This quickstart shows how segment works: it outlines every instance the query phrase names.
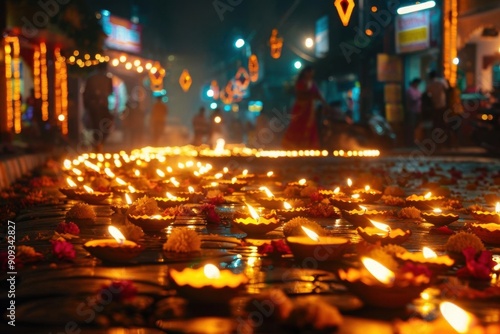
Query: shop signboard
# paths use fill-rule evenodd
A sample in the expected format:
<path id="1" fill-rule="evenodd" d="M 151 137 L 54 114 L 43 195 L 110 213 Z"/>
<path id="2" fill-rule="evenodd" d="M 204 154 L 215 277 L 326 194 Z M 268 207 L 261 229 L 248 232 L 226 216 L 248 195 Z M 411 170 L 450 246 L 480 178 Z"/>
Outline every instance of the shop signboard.
<path id="1" fill-rule="evenodd" d="M 329 20 L 328 16 L 324 16 L 316 21 L 315 42 L 315 53 L 316 57 L 321 58 L 325 58 L 329 51 Z"/>
<path id="2" fill-rule="evenodd" d="M 401 82 L 403 77 L 402 62 L 400 57 L 398 56 L 386 54 L 377 54 L 377 80 L 381 82 Z"/>
<path id="3" fill-rule="evenodd" d="M 141 52 L 141 41 L 142 29 L 141 25 L 132 22 L 109 14 L 109 11 L 103 11 L 101 15 L 102 26 L 105 34 L 108 36 L 105 42 L 106 47 L 116 50 L 133 53 L 137 54 Z"/>
<path id="4" fill-rule="evenodd" d="M 395 31 L 396 35 L 396 53 L 407 53 L 427 49 L 430 45 L 430 28 L 429 11 L 426 10 L 403 15 L 398 15 L 396 18 L 396 27 Z"/>

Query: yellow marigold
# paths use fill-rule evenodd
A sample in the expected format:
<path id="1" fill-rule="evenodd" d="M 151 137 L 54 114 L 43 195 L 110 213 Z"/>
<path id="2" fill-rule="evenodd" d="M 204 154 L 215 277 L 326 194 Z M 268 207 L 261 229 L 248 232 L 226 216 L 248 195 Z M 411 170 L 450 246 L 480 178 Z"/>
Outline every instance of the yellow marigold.
<path id="1" fill-rule="evenodd" d="M 163 250 L 171 252 L 184 253 L 199 251 L 201 250 L 201 237 L 193 230 L 186 228 L 182 227 L 173 229 L 167 241 L 163 246 Z"/>
<path id="2" fill-rule="evenodd" d="M 412 206 L 410 207 L 406 207 L 402 209 L 398 212 L 398 216 L 399 218 L 408 219 L 420 219 L 420 217 L 421 211 L 418 209 Z"/>
<path id="3" fill-rule="evenodd" d="M 324 229 L 320 225 L 313 221 L 303 217 L 296 217 L 284 224 L 283 228 L 283 232 L 285 237 L 294 236 L 306 236 L 305 232 L 303 231 L 302 226 L 307 228 L 311 230 L 320 235 L 324 235 L 325 233 Z"/>
<path id="4" fill-rule="evenodd" d="M 129 215 L 138 216 L 147 215 L 145 216 L 150 216 L 158 214 L 160 210 L 155 199 L 144 196 L 144 197 L 136 200 L 130 207 L 127 212 Z"/>
<path id="5" fill-rule="evenodd" d="M 447 252 L 461 253 L 464 248 L 471 247 L 477 252 L 481 251 L 485 249 L 484 245 L 480 238 L 474 234 L 466 232 L 460 232 L 450 237 L 445 245 L 445 248 Z"/>
<path id="6" fill-rule="evenodd" d="M 66 218 L 71 219 L 94 219 L 96 218 L 96 214 L 94 210 L 90 205 L 83 203 L 76 203 L 66 214 Z"/>

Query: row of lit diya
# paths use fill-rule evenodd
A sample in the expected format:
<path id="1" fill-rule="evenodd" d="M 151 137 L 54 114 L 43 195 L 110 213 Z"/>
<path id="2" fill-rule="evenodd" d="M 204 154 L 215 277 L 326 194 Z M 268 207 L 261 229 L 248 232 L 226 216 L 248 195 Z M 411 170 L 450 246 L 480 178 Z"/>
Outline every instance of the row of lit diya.
<path id="1" fill-rule="evenodd" d="M 432 278 L 425 272 L 400 271 L 394 272 L 372 258 L 362 256 L 360 268 L 339 269 L 338 273 L 339 279 L 349 290 L 360 298 L 368 305 L 383 308 L 402 308 L 419 297 L 430 284 Z M 221 270 L 213 264 L 208 264 L 198 268 L 187 268 L 181 271 L 171 269 L 168 274 L 170 284 L 175 289 L 177 294 L 185 298 L 192 304 L 226 304 L 239 293 L 245 289 L 248 279 L 243 273 L 237 274 L 229 270 Z M 112 260 L 118 257 L 125 258 L 132 258 L 142 251 L 142 247 L 131 241 L 127 241 L 117 229 L 111 226 L 108 230 L 115 239 L 96 240 L 85 243 L 85 248 L 94 256 L 104 259 Z M 294 251 L 309 259 L 316 259 L 323 254 L 329 256 L 338 256 L 345 245 L 334 238 L 319 236 L 307 228 L 302 228 L 308 235 L 309 240 L 305 242 L 300 237 L 288 238 L 287 242 Z M 490 333 L 478 331 L 484 328 L 478 323 L 477 318 L 454 304 L 445 301 L 440 303 L 440 309 L 444 318 L 458 333 L 468 333 L 472 328 L 479 333 Z M 422 254 L 401 254 L 401 260 L 420 263 L 422 258 L 434 265 L 451 265 L 454 261 L 444 256 L 438 256 L 428 248 L 424 248 Z M 436 329 L 444 330 L 448 327 L 440 322 L 436 322 L 437 327 L 428 333 L 437 333 Z M 400 329 L 404 329 L 409 324 L 399 323 Z"/>

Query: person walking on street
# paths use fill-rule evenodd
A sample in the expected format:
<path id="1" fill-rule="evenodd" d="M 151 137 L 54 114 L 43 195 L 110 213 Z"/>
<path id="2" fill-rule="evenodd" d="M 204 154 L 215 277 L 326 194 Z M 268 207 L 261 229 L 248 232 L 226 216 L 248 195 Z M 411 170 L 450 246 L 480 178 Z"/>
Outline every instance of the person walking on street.
<path id="1" fill-rule="evenodd" d="M 408 144 L 413 145 L 416 139 L 420 141 L 422 136 L 420 131 L 421 113 L 421 108 L 422 94 L 419 88 L 421 82 L 421 78 L 414 78 L 410 83 L 410 85 L 406 93 L 406 111 L 407 137 Z"/>
<path id="2" fill-rule="evenodd" d="M 442 78 L 438 77 L 437 72 L 434 70 L 429 73 L 429 81 L 427 85 L 427 93 L 430 98 L 433 110 L 433 128 L 440 128 L 445 130 L 446 125 L 444 121 L 444 114 L 446 110 L 447 104 L 447 91 L 449 87 L 446 81 Z"/>
<path id="3" fill-rule="evenodd" d="M 158 146 L 160 142 L 161 136 L 163 135 L 165 124 L 168 114 L 168 108 L 166 104 L 162 102 L 162 98 L 163 97 L 159 96 L 153 105 L 150 117 L 150 127 L 152 139 L 152 146 Z"/>
<path id="4" fill-rule="evenodd" d="M 209 132 L 209 124 L 205 114 L 206 111 L 204 107 L 200 107 L 199 112 L 193 118 L 192 123 L 194 135 L 193 141 L 193 145 L 198 146 L 206 143 L 206 138 Z"/>

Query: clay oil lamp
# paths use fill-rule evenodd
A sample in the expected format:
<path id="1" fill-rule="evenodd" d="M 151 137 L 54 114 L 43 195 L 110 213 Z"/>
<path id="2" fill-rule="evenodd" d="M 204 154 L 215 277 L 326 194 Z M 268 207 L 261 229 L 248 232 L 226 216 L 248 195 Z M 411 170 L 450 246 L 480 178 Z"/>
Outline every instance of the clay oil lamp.
<path id="1" fill-rule="evenodd" d="M 243 170 L 241 174 L 236 176 L 238 180 L 244 180 L 248 181 L 253 179 L 255 178 L 255 174 L 251 174 L 246 168 L 245 170 Z"/>
<path id="2" fill-rule="evenodd" d="M 66 181 L 68 185 L 67 187 L 62 187 L 58 190 L 68 198 L 71 199 L 75 199 L 79 197 L 77 196 L 76 192 L 81 190 L 78 189 L 78 188 L 76 183 L 69 177 L 68 178 L 67 176 Z"/>
<path id="3" fill-rule="evenodd" d="M 342 260 L 343 255 L 350 249 L 350 241 L 347 239 L 339 237 L 327 236 L 320 236 L 313 231 L 301 225 L 302 230 L 306 233 L 306 236 L 291 236 L 286 238 L 286 241 L 295 258 L 298 260 L 309 258 L 315 259 L 321 262 L 329 262 Z"/>
<path id="4" fill-rule="evenodd" d="M 423 212 L 421 213 L 421 217 L 425 219 L 428 222 L 436 226 L 443 226 L 448 225 L 458 220 L 459 216 L 455 214 L 451 213 L 443 213 L 441 209 L 437 208 L 430 212 Z"/>
<path id="5" fill-rule="evenodd" d="M 167 191 L 165 197 L 157 197 L 153 198 L 157 201 L 159 207 L 164 209 L 166 208 L 180 205 L 185 204 L 189 201 L 189 197 L 179 197 L 175 196 L 168 192 Z"/>
<path id="6" fill-rule="evenodd" d="M 331 197 L 329 200 L 332 205 L 342 210 L 346 210 L 346 211 L 358 209 L 360 208 L 360 204 L 363 204 L 365 201 L 361 198 L 360 194 L 352 194 L 352 195 L 344 197 Z"/>
<path id="7" fill-rule="evenodd" d="M 335 198 L 335 197 L 342 198 L 346 196 L 343 192 L 340 191 L 340 187 L 336 187 L 334 190 L 324 189 L 319 190 L 319 193 L 322 195 L 326 197 L 330 197 Z"/>
<path id="8" fill-rule="evenodd" d="M 109 180 L 111 180 L 115 179 L 116 176 L 114 172 L 108 167 L 107 166 L 104 170 L 104 174 L 106 175 L 105 178 Z"/>
<path id="9" fill-rule="evenodd" d="M 354 194 L 359 194 L 362 199 L 367 203 L 373 203 L 379 200 L 382 196 L 382 192 L 371 188 L 369 185 L 366 185 L 364 189 L 358 189 L 353 191 Z"/>
<path id="10" fill-rule="evenodd" d="M 113 263 L 121 263 L 130 261 L 137 256 L 143 251 L 143 247 L 132 241 L 126 240 L 122 233 L 114 226 L 109 226 L 108 230 L 113 239 L 105 239 L 88 241 L 83 246 L 90 254 L 104 262 Z"/>
<path id="11" fill-rule="evenodd" d="M 420 293 L 428 287 L 429 283 L 429 277 L 425 275 L 419 275 L 417 276 L 412 273 L 406 273 L 402 275 L 397 275 L 393 272 L 378 262 L 370 258 L 364 257 L 361 259 L 363 266 L 361 269 L 353 268 L 339 270 L 339 279 L 346 285 L 349 290 L 360 298 L 367 304 L 374 307 L 392 309 L 404 307 L 413 300 L 419 297 Z"/>
<path id="12" fill-rule="evenodd" d="M 173 224 L 176 218 L 175 216 L 170 216 L 156 215 L 152 216 L 142 215 L 143 216 L 128 215 L 127 217 L 128 221 L 137 226 L 141 227 L 144 232 L 153 233 L 162 231 L 169 226 Z"/>
<path id="13" fill-rule="evenodd" d="M 114 193 L 119 194 L 124 194 L 127 190 L 127 182 L 126 182 L 122 179 L 120 177 L 116 177 L 112 182 L 111 188 Z"/>
<path id="14" fill-rule="evenodd" d="M 117 193 L 120 195 L 124 195 L 128 193 L 132 200 L 134 201 L 138 199 L 143 197 L 145 195 L 145 191 L 136 189 L 136 188 L 131 185 L 128 185 L 124 188 L 117 189 Z"/>
<path id="15" fill-rule="evenodd" d="M 133 203 L 129 195 L 130 194 L 125 194 L 125 203 L 112 204 L 111 207 L 114 212 L 118 214 L 126 214 L 127 211 L 132 203 Z"/>
<path id="16" fill-rule="evenodd" d="M 196 191 L 194 187 L 190 186 L 189 185 L 187 191 L 185 191 L 175 192 L 175 195 L 182 198 L 188 198 L 188 201 L 192 203 L 196 203 L 201 201 L 205 198 L 202 192 Z"/>
<path id="17" fill-rule="evenodd" d="M 233 225 L 251 237 L 254 236 L 262 236 L 269 232 L 273 231 L 280 226 L 281 222 L 275 217 L 271 217 L 267 218 L 263 216 L 259 216 L 257 212 L 251 205 L 247 204 L 248 210 L 250 215 L 245 218 L 237 218 L 233 220 Z"/>
<path id="18" fill-rule="evenodd" d="M 260 187 L 259 190 L 263 191 L 266 195 L 266 196 L 259 199 L 259 203 L 264 207 L 268 209 L 274 209 L 274 210 L 282 208 L 284 203 L 286 199 L 282 197 L 275 197 L 273 193 L 266 187 Z"/>
<path id="19" fill-rule="evenodd" d="M 169 281 L 179 295 L 187 299 L 190 303 L 197 304 L 227 304 L 237 293 L 243 289 L 248 280 L 244 274 L 235 274 L 228 270 L 219 270 L 214 264 L 208 264 L 203 267 L 195 269 L 191 268 L 186 268 L 180 272 L 172 268 L 169 272 Z"/>
<path id="20" fill-rule="evenodd" d="M 222 180 L 218 181 L 220 185 L 224 186 L 225 189 L 230 188 L 231 188 L 236 191 L 239 191 L 244 187 L 248 185 L 248 181 L 244 180 L 238 180 L 237 177 L 234 177 L 230 180 Z"/>
<path id="21" fill-rule="evenodd" d="M 494 223 L 478 224 L 480 223 L 470 223 L 466 225 L 469 230 L 480 238 L 484 243 L 495 246 L 500 246 L 500 224 Z"/>
<path id="22" fill-rule="evenodd" d="M 345 194 L 349 195 L 353 194 L 353 190 L 354 190 L 352 186 L 353 186 L 353 182 L 351 178 L 348 178 L 346 181 L 346 187 L 342 187 L 342 189 L 341 189 Z"/>
<path id="23" fill-rule="evenodd" d="M 357 227 L 369 227 L 373 226 L 370 220 L 381 220 L 386 218 L 391 215 L 390 211 L 369 210 L 365 207 L 360 204 L 359 209 L 350 210 L 346 211 L 342 211 L 342 217 L 346 220 L 353 225 Z"/>
<path id="24" fill-rule="evenodd" d="M 86 190 L 84 191 L 75 191 L 75 193 L 79 199 L 85 202 L 90 203 L 99 203 L 107 199 L 111 194 L 112 193 L 108 192 L 95 191 L 90 187 L 85 185 L 82 187 Z"/>
<path id="25" fill-rule="evenodd" d="M 359 235 L 366 241 L 370 243 L 375 243 L 379 242 L 383 245 L 392 244 L 401 244 L 407 240 L 411 235 L 411 231 L 409 230 L 404 231 L 398 228 L 392 230 L 388 225 L 374 221 L 370 222 L 374 225 L 371 227 L 359 227 L 356 229 Z"/>
<path id="26" fill-rule="evenodd" d="M 497 202 L 495 207 L 495 211 L 494 212 L 490 211 L 474 211 L 471 213 L 474 218 L 480 222 L 491 223 L 495 223 L 500 224 L 500 202 Z"/>
<path id="27" fill-rule="evenodd" d="M 414 194 L 406 198 L 406 205 L 409 206 L 413 206 L 421 210 L 429 210 L 433 207 L 439 206 L 440 203 L 444 200 L 444 196 L 433 196 L 431 192 L 429 192 L 424 195 L 416 195 Z"/>
<path id="28" fill-rule="evenodd" d="M 292 207 L 292 205 L 285 201 L 284 203 L 283 201 L 283 208 L 277 210 L 277 214 L 288 220 L 292 219 L 296 217 L 303 216 L 307 214 L 308 209 L 304 207 L 295 207 L 297 208 Z"/>
<path id="29" fill-rule="evenodd" d="M 416 264 L 422 264 L 427 266 L 431 271 L 439 273 L 444 272 L 452 268 L 455 262 L 452 258 L 447 255 L 443 255 L 439 256 L 431 249 L 427 247 L 423 247 L 422 252 L 416 253 L 405 252 L 395 255 L 398 259 L 405 262 L 407 261 L 412 262 Z"/>

